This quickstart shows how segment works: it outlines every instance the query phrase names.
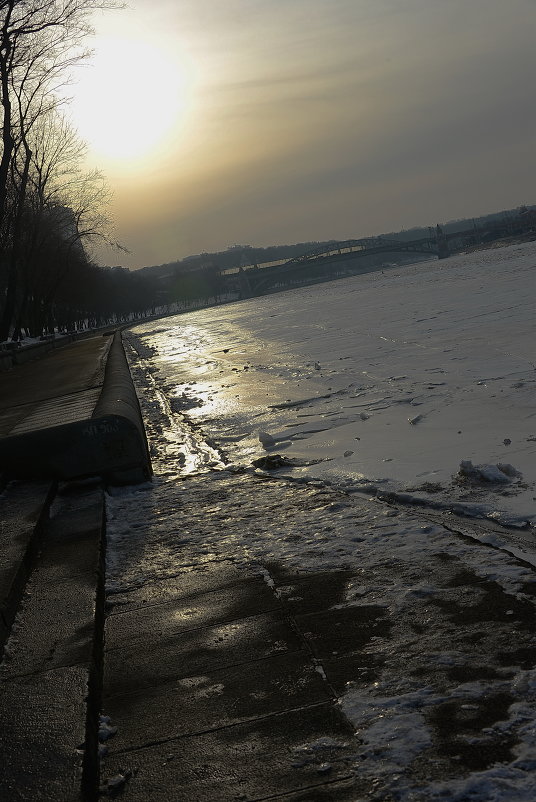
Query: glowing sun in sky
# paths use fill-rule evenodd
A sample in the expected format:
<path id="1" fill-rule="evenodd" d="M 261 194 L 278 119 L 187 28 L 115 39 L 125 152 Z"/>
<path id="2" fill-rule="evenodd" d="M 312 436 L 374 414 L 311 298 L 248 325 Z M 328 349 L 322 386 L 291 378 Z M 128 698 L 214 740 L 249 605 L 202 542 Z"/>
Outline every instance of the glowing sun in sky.
<path id="1" fill-rule="evenodd" d="M 71 108 L 73 121 L 81 136 L 95 156 L 108 162 L 130 164 L 143 161 L 154 155 L 170 141 L 186 114 L 190 99 L 192 79 L 191 68 L 177 57 L 146 41 L 113 37 L 99 37 L 93 56 L 80 72 L 74 88 Z"/>

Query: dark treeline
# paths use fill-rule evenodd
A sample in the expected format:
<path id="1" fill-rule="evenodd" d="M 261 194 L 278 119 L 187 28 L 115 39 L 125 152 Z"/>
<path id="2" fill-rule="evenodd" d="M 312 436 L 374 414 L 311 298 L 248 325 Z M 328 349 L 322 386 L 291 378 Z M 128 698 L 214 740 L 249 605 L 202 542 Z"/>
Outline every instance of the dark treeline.
<path id="1" fill-rule="evenodd" d="M 82 168 L 86 148 L 63 116 L 58 90 L 68 82 L 69 71 L 73 64 L 87 56 L 86 41 L 91 32 L 89 21 L 95 11 L 116 7 L 112 0 L 0 0 L 0 68 L 1 136 L 2 152 L 0 158 L 0 341 L 96 325 L 141 314 L 153 305 L 152 284 L 142 276 L 132 276 L 126 271 L 99 267 L 91 261 L 87 250 L 96 239 L 110 242 L 110 222 L 105 212 L 109 194 L 104 179 L 97 171 L 86 173 Z"/>

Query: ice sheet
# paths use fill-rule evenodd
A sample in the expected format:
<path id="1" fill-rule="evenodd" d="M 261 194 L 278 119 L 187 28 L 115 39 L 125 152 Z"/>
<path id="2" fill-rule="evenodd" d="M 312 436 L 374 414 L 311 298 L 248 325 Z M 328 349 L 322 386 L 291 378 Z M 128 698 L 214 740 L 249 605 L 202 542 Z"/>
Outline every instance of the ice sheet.
<path id="1" fill-rule="evenodd" d="M 381 489 L 467 506 L 468 512 L 522 525 L 535 520 L 536 412 L 536 368 L 534 352 L 534 296 L 536 288 L 536 244 L 529 243 L 401 267 L 185 314 L 134 328 L 139 350 L 149 349 L 155 381 L 167 397 L 172 413 L 186 416 L 235 463 L 247 464 L 264 453 L 281 453 L 304 465 L 292 468 L 293 475 L 327 480 L 340 485 Z M 480 466 L 511 465 L 521 474 L 504 483 L 474 480 L 458 472 L 464 460 Z M 270 435 L 273 444 L 262 445 L 258 433 Z"/>

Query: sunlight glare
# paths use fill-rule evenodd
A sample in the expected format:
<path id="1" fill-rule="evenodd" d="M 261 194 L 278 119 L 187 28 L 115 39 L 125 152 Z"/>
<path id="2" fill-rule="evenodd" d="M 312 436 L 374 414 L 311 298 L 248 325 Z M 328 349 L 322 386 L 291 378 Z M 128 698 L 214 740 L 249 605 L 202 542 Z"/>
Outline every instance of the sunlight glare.
<path id="1" fill-rule="evenodd" d="M 100 37 L 96 46 L 94 55 L 77 80 L 71 105 L 73 122 L 95 156 L 116 163 L 140 162 L 152 155 L 157 155 L 159 150 L 181 125 L 188 111 L 192 86 L 192 68 L 183 60 L 142 40 Z"/>

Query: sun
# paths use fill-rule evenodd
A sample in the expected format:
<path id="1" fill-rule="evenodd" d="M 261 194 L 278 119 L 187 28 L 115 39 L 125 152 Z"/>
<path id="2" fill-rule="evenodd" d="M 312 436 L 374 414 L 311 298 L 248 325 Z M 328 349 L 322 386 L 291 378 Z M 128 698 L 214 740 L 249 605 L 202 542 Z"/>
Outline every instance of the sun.
<path id="1" fill-rule="evenodd" d="M 146 42 L 116 37 L 99 37 L 92 60 L 81 71 L 72 92 L 71 116 L 82 138 L 96 157 L 112 163 L 123 163 L 141 162 L 158 153 L 173 136 L 173 132 L 178 129 L 186 116 L 190 100 L 192 81 L 191 70 L 187 64 Z"/>

